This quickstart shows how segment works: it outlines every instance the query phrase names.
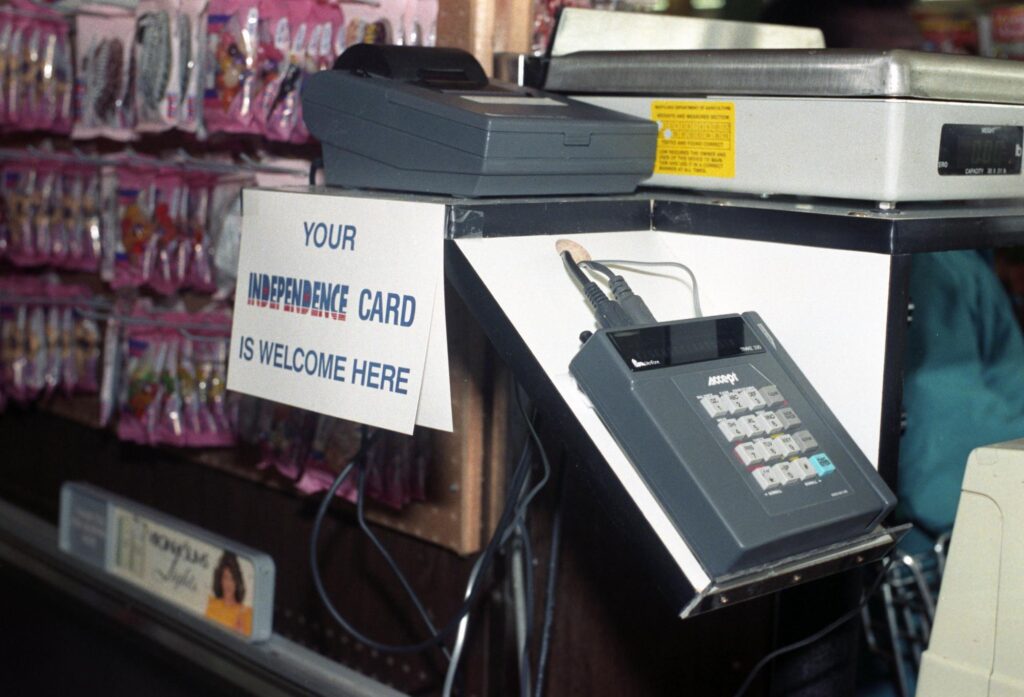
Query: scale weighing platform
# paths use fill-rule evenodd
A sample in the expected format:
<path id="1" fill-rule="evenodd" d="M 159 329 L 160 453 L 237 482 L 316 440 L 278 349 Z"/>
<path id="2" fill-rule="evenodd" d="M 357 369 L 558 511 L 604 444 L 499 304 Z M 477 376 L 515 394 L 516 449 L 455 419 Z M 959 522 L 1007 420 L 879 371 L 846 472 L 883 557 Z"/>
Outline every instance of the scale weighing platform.
<path id="1" fill-rule="evenodd" d="M 658 145 L 654 174 L 644 184 L 676 188 L 866 200 L 886 205 L 897 202 L 1013 198 L 1024 194 L 1022 163 L 1024 144 L 1024 64 L 1010 61 L 905 51 L 820 50 L 716 50 L 616 52 L 586 51 L 550 58 L 544 88 L 659 123 Z"/>

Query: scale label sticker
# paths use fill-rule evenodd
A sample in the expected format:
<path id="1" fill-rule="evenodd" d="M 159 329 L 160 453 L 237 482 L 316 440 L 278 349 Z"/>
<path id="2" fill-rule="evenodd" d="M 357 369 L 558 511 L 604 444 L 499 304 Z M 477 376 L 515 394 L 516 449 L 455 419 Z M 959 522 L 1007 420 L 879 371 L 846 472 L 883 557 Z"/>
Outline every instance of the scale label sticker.
<path id="1" fill-rule="evenodd" d="M 733 102 L 658 100 L 651 103 L 651 119 L 657 122 L 659 129 L 654 174 L 660 174 L 722 178 L 735 178 L 735 106 Z"/>

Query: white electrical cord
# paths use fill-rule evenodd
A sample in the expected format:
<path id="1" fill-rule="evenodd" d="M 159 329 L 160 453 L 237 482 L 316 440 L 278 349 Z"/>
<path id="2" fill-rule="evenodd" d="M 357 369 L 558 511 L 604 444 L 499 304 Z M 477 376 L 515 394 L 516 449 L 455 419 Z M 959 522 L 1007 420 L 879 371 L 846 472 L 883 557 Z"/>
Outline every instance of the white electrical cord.
<path id="1" fill-rule="evenodd" d="M 678 262 L 666 261 L 611 260 L 603 260 L 593 260 L 592 263 L 601 264 L 608 266 L 633 267 L 642 266 L 669 266 L 678 268 L 687 273 L 690 279 L 692 301 L 694 317 L 702 317 L 703 313 L 701 308 L 698 284 L 696 277 L 692 270 L 684 264 Z"/>

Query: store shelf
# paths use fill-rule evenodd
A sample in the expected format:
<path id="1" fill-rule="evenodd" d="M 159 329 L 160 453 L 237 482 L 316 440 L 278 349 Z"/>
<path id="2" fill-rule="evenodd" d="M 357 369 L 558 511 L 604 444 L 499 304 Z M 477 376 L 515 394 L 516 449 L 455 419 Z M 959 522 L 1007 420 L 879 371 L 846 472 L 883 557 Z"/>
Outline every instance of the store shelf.
<path id="1" fill-rule="evenodd" d="M 202 668 L 248 693 L 272 696 L 299 695 L 322 695 L 334 697 L 400 697 L 401 693 L 302 647 L 276 634 L 266 643 L 250 644 L 170 606 L 159 602 L 135 588 L 63 554 L 57 549 L 57 532 L 54 526 L 0 500 L 0 560 L 13 565 L 104 616 L 113 619 L 120 628 Z"/>

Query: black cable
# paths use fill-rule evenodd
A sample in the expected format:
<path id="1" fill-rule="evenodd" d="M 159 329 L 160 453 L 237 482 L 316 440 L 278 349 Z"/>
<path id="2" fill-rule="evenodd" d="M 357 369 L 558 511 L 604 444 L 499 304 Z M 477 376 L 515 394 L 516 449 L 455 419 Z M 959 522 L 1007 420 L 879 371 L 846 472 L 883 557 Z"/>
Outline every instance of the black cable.
<path id="1" fill-rule="evenodd" d="M 535 680 L 534 697 L 543 697 L 544 681 L 550 647 L 556 598 L 558 562 L 560 550 L 562 523 L 562 497 L 564 489 L 567 468 L 563 460 L 562 470 L 559 477 L 558 496 L 552 528 L 545 592 L 545 603 Z"/>
<path id="2" fill-rule="evenodd" d="M 309 186 L 316 186 L 316 175 L 317 171 L 324 168 L 324 161 L 322 157 L 315 157 L 310 164 L 309 179 Z"/>
<path id="3" fill-rule="evenodd" d="M 356 463 L 366 450 L 362 447 L 354 459 L 338 475 L 322 500 L 315 517 L 310 539 L 309 556 L 312 577 L 316 592 L 331 616 L 342 628 L 363 644 L 382 652 L 391 653 L 415 653 L 439 644 L 457 629 L 459 623 L 475 603 L 484 587 L 483 583 L 477 584 L 463 602 L 452 618 L 434 636 L 414 644 L 389 644 L 371 639 L 357 629 L 341 615 L 328 596 L 319 571 L 319 559 L 317 547 L 324 519 L 337 491 L 350 474 Z M 481 575 L 486 572 L 493 560 L 504 532 L 520 512 L 513 496 L 522 489 L 529 467 L 529 461 L 525 457 L 519 464 L 513 475 L 512 486 L 506 499 L 504 509 L 491 538 L 481 554 Z"/>
<path id="4" fill-rule="evenodd" d="M 521 697 L 530 697 L 532 691 L 530 673 L 530 644 L 533 632 L 533 618 L 534 598 L 532 564 L 532 546 L 525 520 L 519 519 L 517 525 L 524 564 L 523 576 L 524 582 L 525 627 L 521 653 L 519 655 L 519 684 Z"/>
<path id="5" fill-rule="evenodd" d="M 570 252 L 565 251 L 560 254 L 566 268 L 575 281 L 579 284 L 582 291 L 587 284 L 592 282 L 583 272 L 573 258 Z"/>
<path id="6" fill-rule="evenodd" d="M 436 636 L 437 630 L 429 616 L 419 597 L 394 559 L 383 544 L 372 531 L 366 521 L 364 512 L 365 490 L 368 469 L 364 459 L 356 464 L 359 471 L 359 477 L 357 489 L 357 521 L 363 532 L 370 540 L 384 559 L 412 602 L 431 635 Z M 441 650 L 448 660 L 452 659 L 447 647 L 440 646 Z"/>
<path id="7" fill-rule="evenodd" d="M 764 656 L 751 670 L 738 690 L 734 693 L 734 697 L 741 697 L 745 693 L 761 670 L 768 664 L 779 656 L 807 646 L 818 641 L 858 615 L 874 594 L 888 571 L 891 564 L 891 558 L 884 563 L 880 572 L 870 587 L 856 607 L 844 614 L 817 632 L 803 639 L 777 649 Z"/>
<path id="8" fill-rule="evenodd" d="M 600 326 L 605 328 L 628 327 L 633 323 L 618 302 L 609 298 L 603 290 L 581 270 L 569 251 L 563 251 L 560 255 L 566 268 L 590 305 L 594 316 Z"/>

